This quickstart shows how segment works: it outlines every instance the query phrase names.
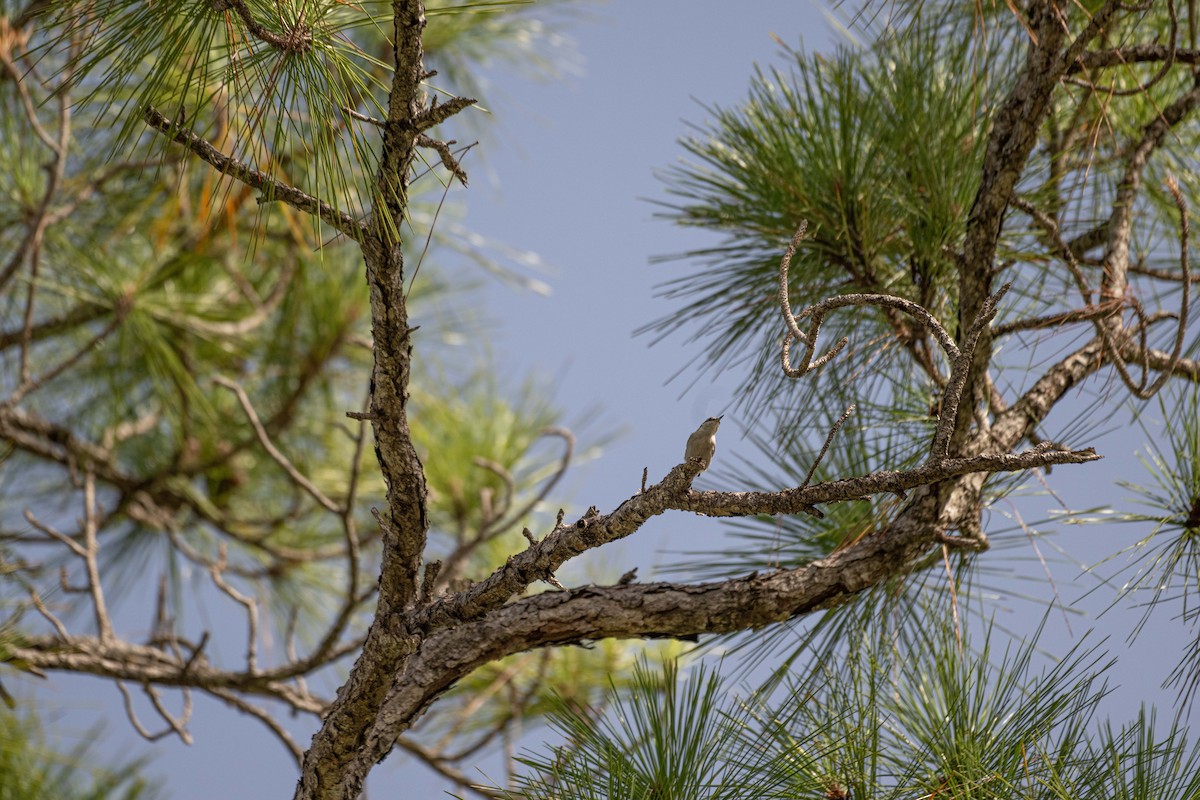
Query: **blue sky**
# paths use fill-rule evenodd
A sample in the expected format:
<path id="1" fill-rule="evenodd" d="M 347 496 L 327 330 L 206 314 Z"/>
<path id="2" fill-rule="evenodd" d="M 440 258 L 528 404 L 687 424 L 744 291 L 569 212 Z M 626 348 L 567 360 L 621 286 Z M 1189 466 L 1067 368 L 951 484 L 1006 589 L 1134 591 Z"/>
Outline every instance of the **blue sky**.
<path id="1" fill-rule="evenodd" d="M 488 347 L 498 370 L 516 383 L 530 372 L 540 375 L 571 422 L 600 410 L 588 429 L 623 431 L 596 459 L 573 472 L 567 483 L 577 510 L 594 504 L 606 512 L 637 490 L 644 466 L 653 480 L 679 461 L 688 434 L 706 417 L 724 412 L 735 396 L 736 376 L 706 377 L 685 393 L 688 379 L 665 383 L 694 353 L 679 336 L 654 347 L 632 331 L 672 310 L 655 295 L 655 286 L 686 268 L 683 264 L 651 266 L 648 260 L 713 241 L 655 218 L 653 200 L 665 197 L 655 173 L 683 157 L 677 139 L 707 116 L 701 104 L 734 105 L 744 96 L 754 66 L 785 63 L 774 37 L 809 50 L 829 50 L 837 36 L 823 6 L 808 2 L 617 1 L 586 7 L 586 17 L 570 27 L 583 70 L 576 75 L 541 83 L 502 69 L 486 75 L 495 88 L 488 100 L 498 128 L 464 164 L 473 177 L 470 190 L 455 189 L 455 201 L 466 201 L 465 227 L 509 245 L 536 251 L 553 270 L 537 276 L 553 289 L 547 297 L 486 280 L 479 296 L 484 311 L 498 323 Z M 296 777 L 293 763 L 257 723 L 199 697 L 191 728 L 197 743 L 187 748 L 172 737 L 155 746 L 150 773 L 163 777 L 173 798 L 289 796 Z M 676 515 L 652 521 L 636 538 L 600 559 L 615 575 L 637 565 L 643 579 L 668 558 L 662 551 L 717 544 L 721 535 L 719 524 Z M 99 680 L 55 678 L 42 694 L 48 704 L 85 707 L 60 719 L 69 729 L 80 731 L 98 717 L 111 717 L 106 746 L 130 754 L 149 750 L 124 721 L 115 689 Z M 1065 466 L 1053 472 L 1054 486 L 1069 504 L 1088 505 L 1088 494 L 1115 477 L 1136 478 L 1137 431 L 1119 431 L 1100 442 L 1071 442 L 1118 454 L 1082 475 Z M 439 796 L 434 784 L 394 755 L 372 777 L 372 796 Z M 1079 561 L 1112 552 L 1134 535 L 1130 529 L 1095 528 L 1073 538 Z M 1014 597 L 997 597 L 996 614 L 1004 625 L 1018 629 L 1031 623 Z M 717 458 L 750 449 L 739 442 L 742 420 L 726 417 Z M 1033 584 L 1040 583 L 1041 567 L 1032 545 L 1026 555 Z M 1130 663 L 1131 701 L 1146 693 Z M 1076 634 L 1091 624 L 1081 620 L 1071 623 Z M 1078 570 L 1065 569 L 1059 578 L 1069 582 Z M 1060 588 L 1072 601 L 1080 587 Z M 1106 604 L 1089 601 L 1093 614 Z"/>

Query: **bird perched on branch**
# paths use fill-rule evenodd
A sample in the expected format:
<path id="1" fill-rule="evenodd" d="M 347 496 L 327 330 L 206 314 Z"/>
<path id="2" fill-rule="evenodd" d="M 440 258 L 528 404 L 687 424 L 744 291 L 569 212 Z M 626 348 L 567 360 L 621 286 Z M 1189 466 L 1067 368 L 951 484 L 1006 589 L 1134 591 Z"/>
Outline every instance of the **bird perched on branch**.
<path id="1" fill-rule="evenodd" d="M 715 435 L 723 415 L 715 417 L 711 417 L 705 420 L 696 431 L 689 436 L 685 450 L 685 461 L 696 460 L 700 461 L 703 469 L 707 469 L 711 463 L 716 448 Z"/>

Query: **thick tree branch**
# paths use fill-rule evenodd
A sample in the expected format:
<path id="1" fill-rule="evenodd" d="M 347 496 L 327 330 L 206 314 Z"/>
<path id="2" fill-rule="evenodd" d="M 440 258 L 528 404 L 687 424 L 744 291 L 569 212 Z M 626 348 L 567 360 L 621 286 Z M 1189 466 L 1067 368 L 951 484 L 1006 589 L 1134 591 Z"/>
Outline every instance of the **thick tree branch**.
<path id="1" fill-rule="evenodd" d="M 1125 47 L 1085 52 L 1067 69 L 1067 74 L 1075 74 L 1082 71 L 1141 63 L 1154 63 L 1168 61 L 1172 49 L 1165 45 L 1155 44 L 1141 44 Z M 1175 63 L 1200 64 L 1200 50 L 1188 49 L 1175 49 L 1174 54 Z"/>
<path id="2" fill-rule="evenodd" d="M 910 563 L 934 541 L 945 526 L 925 491 L 892 526 L 822 560 L 792 571 L 708 584 L 647 584 L 594 587 L 540 595 L 506 604 L 512 593 L 579 552 L 628 535 L 651 517 L 673 509 L 715 516 L 801 513 L 814 504 L 859 499 L 880 492 L 901 492 L 971 473 L 1025 470 L 1053 463 L 1083 463 L 1100 458 L 1092 450 L 1066 451 L 1047 444 L 1020 454 L 993 454 L 931 463 L 910 471 L 880 473 L 778 492 L 696 492 L 689 489 L 698 467 L 690 461 L 673 468 L 662 482 L 626 500 L 612 514 L 589 516 L 572 525 L 559 525 L 545 540 L 513 558 L 481 585 L 442 600 L 412 618 L 426 627 L 427 637 L 390 693 L 353 771 L 365 771 L 387 754 L 398 735 L 409 728 L 436 697 L 463 676 L 484 663 L 531 648 L 611 637 L 650 638 L 745 630 L 841 603 Z"/>
<path id="3" fill-rule="evenodd" d="M 1152 155 L 1164 140 L 1168 132 L 1190 114 L 1200 103 L 1200 72 L 1194 76 L 1192 88 L 1166 107 L 1144 126 L 1141 137 L 1129 152 L 1124 173 L 1118 187 L 1106 228 L 1108 236 L 1102 261 L 1103 275 L 1101 289 L 1101 300 L 1125 298 L 1129 261 L 1130 241 L 1135 213 L 1135 201 L 1140 190 L 1142 175 Z M 1120 319 L 1115 317 L 1110 320 L 1110 331 L 1114 336 L 1119 335 Z"/>
<path id="4" fill-rule="evenodd" d="M 424 5 L 420 0 L 393 0 L 394 63 L 371 221 L 362 243 L 371 308 L 374 363 L 371 376 L 368 418 L 372 423 L 376 455 L 386 486 L 387 511 L 378 515 L 384 538 L 377 610 L 360 655 L 307 752 L 295 798 L 356 798 L 361 794 L 365 773 L 351 770 L 366 731 L 372 723 L 395 676 L 420 643 L 404 613 L 418 598 L 418 579 L 428 531 L 424 469 L 412 441 L 407 414 L 414 328 L 409 323 L 400 232 L 408 217 L 408 195 L 412 166 L 423 128 L 443 120 L 470 103 L 457 104 L 438 111 L 429 107 L 421 83 L 428 75 L 423 64 Z"/>
<path id="5" fill-rule="evenodd" d="M 936 492 L 921 491 L 892 524 L 825 558 L 793 570 L 704 584 L 620 584 L 609 587 L 588 587 L 527 597 L 493 609 L 482 617 L 430 635 L 397 680 L 354 768 L 363 771 L 388 754 L 396 738 L 413 724 L 440 694 L 479 666 L 508 655 L 544 646 L 584 643 L 601 638 L 689 638 L 701 634 L 739 631 L 771 624 L 847 602 L 858 593 L 909 567 L 936 541 L 944 525 Z M 934 476 L 976 469 L 1026 469 L 1037 461 L 1060 458 L 1076 463 L 1099 458 L 1092 451 L 1068 452 L 1043 447 L 1022 454 L 951 460 L 905 473 L 884 473 L 777 493 L 690 492 L 676 507 L 716 516 L 756 513 L 794 513 L 810 502 L 918 487 L 909 480 L 938 479 Z M 635 495 L 611 515 L 596 518 L 595 529 L 607 530 L 610 520 L 637 499 Z M 685 465 L 674 468 L 667 478 L 686 481 Z"/>
<path id="6" fill-rule="evenodd" d="M 1067 45 L 1067 15 L 1055 0 L 1035 0 L 1029 7 L 1029 20 L 1032 33 L 1024 66 L 993 122 L 986 149 L 980 185 L 970 211 L 959 274 L 960 335 L 967 335 L 967 321 L 976 319 L 992 290 L 995 254 L 1004 214 L 1018 180 L 1038 139 L 1038 134 L 1049 111 L 1052 94 L 1063 74 L 1080 56 L 1086 47 L 1125 6 L 1118 0 L 1109 0 L 1094 13 L 1082 32 Z M 984 331 L 974 355 L 970 378 L 965 390 L 966 401 L 960 407 L 951 449 L 964 442 L 974 417 L 974 399 L 992 356 L 991 332 Z"/>

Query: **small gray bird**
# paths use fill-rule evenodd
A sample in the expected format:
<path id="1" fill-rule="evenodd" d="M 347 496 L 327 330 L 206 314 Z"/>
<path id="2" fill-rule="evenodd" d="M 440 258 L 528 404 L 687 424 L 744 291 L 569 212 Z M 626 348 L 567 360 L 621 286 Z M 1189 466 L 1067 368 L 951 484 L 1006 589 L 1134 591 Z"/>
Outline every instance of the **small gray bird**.
<path id="1" fill-rule="evenodd" d="M 685 450 L 685 460 L 697 460 L 701 462 L 703 469 L 707 469 L 711 463 L 716 448 L 715 435 L 723 415 L 715 417 L 711 417 L 705 420 L 696 431 L 689 436 Z"/>

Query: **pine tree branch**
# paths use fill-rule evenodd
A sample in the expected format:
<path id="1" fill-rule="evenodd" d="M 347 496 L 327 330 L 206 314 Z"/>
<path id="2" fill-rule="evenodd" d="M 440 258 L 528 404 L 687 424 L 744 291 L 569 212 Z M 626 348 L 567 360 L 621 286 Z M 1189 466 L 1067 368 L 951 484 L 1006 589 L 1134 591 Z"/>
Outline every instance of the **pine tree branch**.
<path id="1" fill-rule="evenodd" d="M 629 498 L 610 514 L 586 516 L 573 523 L 557 525 L 546 537 L 514 556 L 487 578 L 463 591 L 440 598 L 426 608 L 412 612 L 411 627 L 426 634 L 482 616 L 504 605 L 513 597 L 581 553 L 628 536 L 640 529 L 646 520 L 672 510 L 686 511 L 712 517 L 798 514 L 823 504 L 856 500 L 883 493 L 899 493 L 964 475 L 1026 470 L 1051 464 L 1084 463 L 1101 458 L 1092 449 L 1069 451 L 1046 446 L 1016 454 L 1002 453 L 934 460 L 915 469 L 896 472 L 880 471 L 864 476 L 774 492 L 695 492 L 689 487 L 699 472 L 698 465 L 688 461 L 673 468 L 661 482 Z"/>
<path id="2" fill-rule="evenodd" d="M 222 152 L 205 139 L 173 122 L 152 106 L 147 106 L 143 112 L 143 119 L 151 127 L 165 134 L 173 141 L 182 145 L 220 172 L 233 178 L 263 193 L 258 202 L 281 201 L 303 212 L 317 216 L 343 234 L 356 241 L 362 242 L 366 231 L 365 226 L 349 215 L 291 185 L 282 182 Z"/>
<path id="3" fill-rule="evenodd" d="M 208 0 L 211 6 L 217 13 L 225 13 L 232 10 L 242 22 L 253 37 L 285 53 L 296 54 L 309 52 L 313 45 L 312 29 L 303 23 L 303 11 L 290 30 L 283 34 L 274 32 L 254 18 L 244 0 Z"/>
<path id="4" fill-rule="evenodd" d="M 359 657 L 306 753 L 295 795 L 296 800 L 353 798 L 361 795 L 367 771 L 354 768 L 365 733 L 374 720 L 397 673 L 420 644 L 406 620 L 406 609 L 418 599 L 420 569 L 429 529 L 424 468 L 414 446 L 407 417 L 413 329 L 409 323 L 400 232 L 409 215 L 409 184 L 427 100 L 420 84 L 428 76 L 423 63 L 424 6 L 421 0 L 393 0 L 393 70 L 374 194 L 375 205 L 367 234 L 361 238 L 371 307 L 374 362 L 371 375 L 369 409 L 365 416 L 372 423 L 376 455 L 386 486 L 387 511 L 378 513 L 383 545 L 377 609 Z"/>
<path id="5" fill-rule="evenodd" d="M 158 647 L 137 644 L 119 639 L 69 634 L 64 637 L 61 630 L 59 636 L 26 636 L 19 644 L 9 646 L 10 656 L 39 669 L 75 672 L 134 682 L 205 690 L 222 689 L 274 699 L 299 712 L 321 714 L 327 703 L 309 693 L 298 690 L 288 677 L 280 677 L 273 669 L 255 673 L 220 669 L 210 664 L 198 650 L 191 655 L 172 653 Z"/>
<path id="6" fill-rule="evenodd" d="M 1029 5 L 1030 38 L 1024 66 L 995 117 L 988 137 L 980 183 L 969 213 L 958 284 L 961 335 L 965 335 L 969 321 L 977 318 L 992 291 L 995 257 L 1005 211 L 1050 110 L 1051 97 L 1065 71 L 1079 59 L 1085 49 L 1126 6 L 1119 0 L 1107 0 L 1090 18 L 1083 31 L 1068 43 L 1066 16 L 1054 0 L 1042 0 Z M 974 417 L 976 386 L 982 380 L 993 353 L 991 331 L 984 330 L 979 340 L 951 445 L 952 450 L 965 441 Z"/>
<path id="7" fill-rule="evenodd" d="M 566 591 L 545 593 L 495 606 L 486 614 L 431 633 L 401 672 L 361 751 L 354 769 L 367 769 L 388 753 L 395 741 L 443 691 L 478 667 L 505 656 L 541 647 L 580 644 L 604 638 L 692 638 L 701 634 L 733 632 L 782 622 L 797 616 L 842 604 L 888 577 L 905 572 L 936 542 L 944 526 L 937 492 L 928 491 L 915 498 L 893 523 L 822 559 L 792 570 L 701 584 L 656 583 L 582 587 Z M 794 513 L 822 497 L 846 499 L 871 493 L 917 487 L 908 481 L 973 471 L 1024 470 L 1045 459 L 1081 463 L 1099 458 L 1092 450 L 1070 452 L 1046 446 L 1022 453 L 949 460 L 902 473 L 884 473 L 777 493 L 686 492 L 675 507 L 717 516 L 757 513 Z M 610 515 L 597 517 L 592 525 L 558 529 L 545 539 L 548 549 L 583 545 L 576 537 L 603 537 L 657 508 L 658 502 L 642 507 L 636 494 Z M 670 481 L 687 484 L 687 463 L 674 468 L 663 483 L 647 490 L 652 498 Z"/>
<path id="8" fill-rule="evenodd" d="M 1137 63 L 1154 63 L 1167 61 L 1172 51 L 1167 45 L 1151 44 L 1141 44 L 1125 47 L 1085 52 L 1068 69 L 1066 74 L 1074 74 L 1094 69 L 1100 69 L 1117 66 L 1125 66 Z M 1175 49 L 1174 54 L 1175 63 L 1200 64 L 1200 50 L 1188 49 Z"/>

